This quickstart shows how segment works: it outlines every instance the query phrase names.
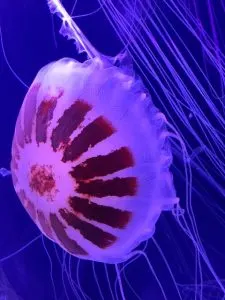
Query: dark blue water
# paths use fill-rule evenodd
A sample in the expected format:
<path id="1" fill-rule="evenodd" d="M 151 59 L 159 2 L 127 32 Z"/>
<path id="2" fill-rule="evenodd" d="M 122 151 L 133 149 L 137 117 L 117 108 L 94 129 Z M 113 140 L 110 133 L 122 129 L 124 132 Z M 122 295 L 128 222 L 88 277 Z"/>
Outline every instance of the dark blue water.
<path id="1" fill-rule="evenodd" d="M 65 57 L 78 58 L 74 44 L 59 35 L 58 31 L 60 23 L 58 19 L 51 16 L 45 0 L 2 1 L 0 3 L 0 19 L 4 48 L 8 60 L 14 71 L 27 86 L 31 84 L 38 71 L 45 65 L 52 61 Z M 63 253 L 60 249 L 45 238 L 40 238 L 18 254 L 0 264 L 0 299 L 14 300 L 19 299 L 30 300 L 77 299 L 72 292 L 66 272 L 62 272 Z M 19 249 L 36 237 L 41 234 L 23 208 L 14 191 L 10 177 L 0 178 L 0 259 Z M 222 211 L 225 207 L 223 197 L 209 186 L 205 188 L 205 182 L 196 175 L 196 179 L 199 183 L 200 196 L 194 195 L 193 200 L 197 221 L 202 238 L 207 246 L 207 250 L 214 267 L 220 278 L 225 278 L 225 261 L 224 252 L 225 248 L 224 227 L 220 223 L 213 207 L 219 205 Z M 194 279 L 194 249 L 181 230 L 172 219 L 171 214 L 167 213 L 160 218 L 157 227 L 155 237 L 165 253 L 178 282 L 186 287 L 181 288 L 183 299 L 194 300 L 193 288 L 191 284 Z M 9 168 L 11 156 L 11 145 L 16 119 L 27 89 L 24 85 L 20 83 L 10 69 L 1 49 L 0 54 L 0 98 L 1 102 L 0 111 L 0 167 Z M 97 49 L 104 54 L 112 56 L 118 53 L 122 48 L 122 44 L 105 17 L 102 11 L 91 16 L 77 19 L 78 24 Z M 129 268 L 128 279 L 142 300 L 159 300 L 164 299 L 153 276 L 147 267 L 144 259 Z M 166 291 L 168 300 L 176 300 L 174 286 L 166 268 L 156 248 L 150 242 L 147 251 L 149 257 Z M 91 299 L 97 300 L 101 299 L 94 277 L 91 262 L 81 262 L 78 276 L 85 291 Z M 214 281 L 209 282 L 212 278 L 203 263 L 204 280 L 208 284 L 204 290 L 204 300 L 222 300 L 222 294 Z M 102 264 L 95 264 L 99 282 L 106 300 L 111 299 Z M 77 3 L 76 14 L 88 13 L 98 7 L 97 1 L 84 0 Z M 175 174 L 175 184 L 181 199 L 184 194 L 184 186 L 178 175 Z M 129 288 L 125 287 L 126 296 L 128 300 L 137 299 Z M 73 257 L 72 262 L 72 274 L 76 280 L 76 269 L 78 261 Z M 113 283 L 116 275 L 112 265 L 109 269 L 109 275 Z M 65 5 L 69 11 L 72 7 L 73 1 L 64 1 Z M 212 207 L 207 207 L 204 203 L 204 198 L 210 199 Z M 201 11 L 203 19 L 207 26 L 207 14 Z M 196 47 L 196 58 L 200 57 L 201 53 Z M 221 25 L 220 36 L 224 30 Z M 160 107 L 160 103 L 155 104 Z"/>

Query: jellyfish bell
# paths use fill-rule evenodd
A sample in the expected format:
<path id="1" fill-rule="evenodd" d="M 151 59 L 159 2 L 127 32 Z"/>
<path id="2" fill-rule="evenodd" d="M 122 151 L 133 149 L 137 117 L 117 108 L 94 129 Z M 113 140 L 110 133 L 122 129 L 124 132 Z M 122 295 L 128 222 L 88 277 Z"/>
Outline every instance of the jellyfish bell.
<path id="1" fill-rule="evenodd" d="M 158 111 L 147 94 L 140 79 L 131 76 L 132 72 L 128 67 L 121 68 L 112 64 L 110 60 L 99 56 L 90 59 L 82 63 L 70 58 L 64 58 L 49 64 L 41 69 L 34 80 L 25 98 L 18 117 L 12 149 L 12 160 L 11 167 L 14 187 L 23 205 L 39 228 L 45 235 L 71 254 L 80 258 L 109 263 L 117 263 L 128 259 L 132 254 L 132 250 L 142 242 L 153 235 L 157 220 L 163 210 L 171 210 L 178 201 L 173 184 L 172 176 L 169 169 L 172 161 L 172 156 L 168 139 L 169 134 L 166 128 L 164 115 Z"/>

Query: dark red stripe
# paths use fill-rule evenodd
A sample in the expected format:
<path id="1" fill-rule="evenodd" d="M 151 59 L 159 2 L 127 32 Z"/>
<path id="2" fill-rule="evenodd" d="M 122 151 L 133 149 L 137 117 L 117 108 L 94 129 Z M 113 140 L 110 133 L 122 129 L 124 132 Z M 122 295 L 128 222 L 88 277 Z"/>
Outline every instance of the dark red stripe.
<path id="1" fill-rule="evenodd" d="M 33 220 L 35 221 L 36 219 L 37 213 L 36 215 L 36 210 L 35 206 L 32 202 L 32 201 L 27 199 L 26 209 L 28 213 L 32 219 Z"/>
<path id="2" fill-rule="evenodd" d="M 23 189 L 18 192 L 17 193 L 19 198 L 26 210 L 30 216 L 35 222 L 36 219 L 36 209 L 33 203 L 27 196 L 25 192 L 25 189 L 24 191 Z"/>
<path id="3" fill-rule="evenodd" d="M 12 180 L 14 187 L 18 182 L 18 178 L 16 174 L 16 170 L 18 170 L 18 161 L 20 157 L 19 150 L 17 146 L 17 144 L 14 136 L 12 146 L 12 156 L 10 166 L 12 176 Z"/>
<path id="4" fill-rule="evenodd" d="M 20 159 L 20 155 L 17 143 L 15 137 L 13 138 L 12 149 L 12 155 L 15 160 L 19 160 Z"/>
<path id="5" fill-rule="evenodd" d="M 37 214 L 38 220 L 42 228 L 43 233 L 48 237 L 53 240 L 54 240 L 54 239 L 51 227 L 47 219 L 42 211 L 38 211 Z"/>
<path id="6" fill-rule="evenodd" d="M 115 130 L 112 126 L 104 117 L 100 116 L 92 122 L 85 127 L 79 135 L 75 138 L 74 139 L 70 145 L 65 149 L 62 161 L 65 162 L 69 161 L 73 161 L 77 159 L 91 147 L 95 146 L 95 145 L 104 140 L 110 136 L 115 132 Z"/>
<path id="7" fill-rule="evenodd" d="M 88 159 L 81 164 L 74 167 L 72 172 L 71 170 L 70 174 L 77 180 L 81 180 L 93 178 L 97 176 L 104 176 L 110 174 L 111 174 L 120 170 L 125 169 L 134 165 L 134 161 L 132 155 L 130 151 L 127 147 L 123 147 L 110 153 L 106 155 L 99 155 L 99 156 Z"/>
<path id="8" fill-rule="evenodd" d="M 101 229 L 85 221 L 83 221 L 77 217 L 74 213 L 69 212 L 64 209 L 60 209 L 60 213 L 63 218 L 64 218 L 68 225 L 73 227 L 75 230 L 79 230 L 81 234 L 84 238 L 88 240 L 100 248 L 104 249 L 108 247 L 113 244 L 116 240 L 116 236 L 104 231 Z"/>
<path id="9" fill-rule="evenodd" d="M 47 129 L 49 125 L 49 124 L 53 117 L 53 113 L 55 109 L 57 102 L 57 101 L 56 97 L 52 97 L 51 99 L 47 100 L 43 100 L 39 106 L 37 111 L 36 122 L 36 141 L 38 144 L 42 142 L 45 143 L 47 139 Z"/>
<path id="10" fill-rule="evenodd" d="M 75 241 L 68 237 L 68 236 L 63 225 L 60 221 L 56 214 L 50 214 L 50 221 L 53 229 L 57 237 L 66 250 L 70 253 L 76 255 L 88 255 L 88 253 Z"/>
<path id="11" fill-rule="evenodd" d="M 29 90 L 25 98 L 24 118 L 24 124 L 25 138 L 25 142 L 27 143 L 31 143 L 32 139 L 32 129 L 34 122 L 36 111 L 37 95 L 39 91 L 40 87 L 40 84 L 34 84 Z"/>
<path id="12" fill-rule="evenodd" d="M 136 195 L 137 187 L 137 181 L 136 177 L 130 177 L 122 178 L 116 177 L 116 178 L 108 180 L 94 180 L 86 182 L 80 181 L 78 182 L 78 186 L 76 190 L 79 193 L 101 198 L 101 197 L 112 196 L 116 196 L 120 197 L 125 196 L 132 196 Z"/>
<path id="13" fill-rule="evenodd" d="M 20 110 L 19 115 L 17 119 L 15 131 L 15 135 L 14 139 L 16 136 L 16 141 L 21 148 L 23 148 L 25 143 L 25 140 L 24 131 L 22 127 L 21 120 L 21 112 Z"/>
<path id="14" fill-rule="evenodd" d="M 82 100 L 78 100 L 72 104 L 66 111 L 65 109 L 63 116 L 59 119 L 58 124 L 54 130 L 53 129 L 51 140 L 54 151 L 56 151 L 60 144 L 64 144 L 68 143 L 70 135 L 74 132 L 83 121 L 88 111 L 90 111 L 92 107 L 86 102 Z"/>
<path id="15" fill-rule="evenodd" d="M 85 217 L 88 219 L 96 221 L 110 226 L 115 228 L 119 228 L 121 229 L 126 227 L 132 216 L 132 212 L 131 212 L 124 210 L 116 209 L 112 207 L 100 205 L 97 204 L 89 201 L 89 199 L 82 198 L 76 197 L 71 197 L 70 201 L 69 202 L 75 213 L 80 213 Z"/>

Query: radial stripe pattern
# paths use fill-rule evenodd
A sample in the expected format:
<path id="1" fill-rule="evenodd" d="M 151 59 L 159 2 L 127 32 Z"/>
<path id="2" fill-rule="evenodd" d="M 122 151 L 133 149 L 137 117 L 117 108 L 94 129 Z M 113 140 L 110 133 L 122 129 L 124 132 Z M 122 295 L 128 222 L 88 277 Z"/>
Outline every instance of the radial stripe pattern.
<path id="1" fill-rule="evenodd" d="M 97 222 L 105 224 L 114 228 L 119 228 L 121 229 L 125 227 L 129 221 L 131 217 L 131 212 L 127 211 L 123 211 L 119 209 L 112 207 L 101 205 L 95 204 L 97 203 L 92 203 L 86 198 L 82 198 L 74 196 L 69 201 L 70 205 L 75 213 L 78 214 L 82 214 L 86 219 L 97 221 Z"/>
<path id="2" fill-rule="evenodd" d="M 92 107 L 87 103 L 81 100 L 77 100 L 69 107 L 71 108 L 66 109 L 63 115 L 59 118 L 58 123 L 58 124 L 53 130 L 51 138 L 53 150 L 56 151 L 60 144 L 67 144 L 71 135 L 78 127 L 84 120 L 86 114 L 90 111 Z"/>
<path id="3" fill-rule="evenodd" d="M 24 188 L 18 193 L 22 203 L 32 218 L 47 237 L 58 242 L 62 247 L 72 254 L 80 257 L 91 255 L 91 246 L 103 250 L 109 248 L 116 243 L 119 237 L 119 231 L 125 230 L 132 219 L 133 212 L 126 209 L 121 209 L 112 203 L 108 204 L 109 199 L 119 199 L 136 196 L 138 188 L 138 182 L 136 176 L 125 176 L 122 172 L 135 166 L 135 161 L 130 148 L 124 145 L 109 147 L 100 154 L 89 155 L 89 151 L 98 146 L 104 147 L 104 143 L 119 132 L 107 117 L 102 114 L 96 114 L 94 106 L 84 99 L 74 99 L 61 114 L 57 111 L 59 102 L 66 101 L 63 90 L 53 96 L 48 93 L 39 99 L 39 94 L 42 88 L 41 83 L 37 83 L 31 87 L 26 97 L 24 105 L 18 118 L 12 150 L 13 158 L 11 163 L 14 185 L 18 186 L 20 182 L 19 171 L 24 174 L 24 165 L 20 164 L 23 153 L 29 146 L 35 153 L 23 159 L 30 165 L 26 176 L 30 192 L 26 196 Z M 58 179 L 64 187 L 63 181 L 73 183 L 73 187 L 70 193 L 65 197 L 57 186 Z M 68 172 L 63 177 L 60 172 L 67 164 Z M 101 204 L 97 200 L 103 200 L 105 205 Z M 45 163 L 41 163 L 44 158 Z"/>
<path id="4" fill-rule="evenodd" d="M 83 220 L 76 216 L 77 215 L 64 209 L 60 209 L 60 213 L 62 217 L 67 223 L 68 225 L 72 226 L 75 230 L 79 230 L 79 231 L 83 237 L 91 242 L 95 245 L 101 248 L 106 248 L 112 244 L 116 241 L 116 236 L 113 235 Z"/>
<path id="5" fill-rule="evenodd" d="M 47 139 L 47 129 L 49 124 L 53 117 L 53 113 L 57 103 L 55 98 L 52 99 L 43 101 L 38 108 L 37 112 L 36 121 L 36 141 L 38 144 L 42 142 L 42 143 L 46 143 Z"/>
<path id="6" fill-rule="evenodd" d="M 70 253 L 76 255 L 88 255 L 88 253 L 74 240 L 68 237 L 65 228 L 60 220 L 57 216 L 56 214 L 50 214 L 50 219 L 51 225 L 58 239 L 66 250 Z"/>
<path id="7" fill-rule="evenodd" d="M 85 127 L 83 129 L 79 135 L 75 137 L 71 143 L 65 149 L 62 161 L 65 162 L 70 161 L 74 161 L 77 159 L 90 148 L 103 141 L 114 133 L 115 133 L 115 130 L 109 122 L 102 116 L 101 116 L 97 118 L 92 122 Z"/>
<path id="8" fill-rule="evenodd" d="M 115 196 L 119 197 L 128 196 L 134 196 L 136 193 L 137 186 L 137 182 L 136 177 L 126 177 L 124 178 L 116 177 L 114 179 L 104 180 L 102 179 L 98 179 L 90 181 L 80 181 L 78 182 L 78 186 L 76 190 L 77 192 L 82 194 L 100 198 L 110 196 Z"/>
<path id="9" fill-rule="evenodd" d="M 73 168 L 70 174 L 77 180 L 84 180 L 94 178 L 94 177 L 105 176 L 130 167 L 134 166 L 134 161 L 130 151 L 127 147 L 121 147 L 120 149 L 113 151 L 106 155 L 99 155 L 95 157 L 90 158 L 86 160 L 82 163 Z"/>
<path id="10" fill-rule="evenodd" d="M 36 109 L 37 99 L 38 92 L 40 88 L 40 84 L 38 84 L 33 86 L 32 86 L 28 92 L 26 97 L 25 100 L 24 116 L 26 116 L 24 119 L 24 124 L 25 138 L 25 142 L 27 143 L 31 143 L 32 141 L 32 135 L 33 121 L 35 117 L 36 113 Z M 26 100 L 27 98 L 27 102 Z"/>

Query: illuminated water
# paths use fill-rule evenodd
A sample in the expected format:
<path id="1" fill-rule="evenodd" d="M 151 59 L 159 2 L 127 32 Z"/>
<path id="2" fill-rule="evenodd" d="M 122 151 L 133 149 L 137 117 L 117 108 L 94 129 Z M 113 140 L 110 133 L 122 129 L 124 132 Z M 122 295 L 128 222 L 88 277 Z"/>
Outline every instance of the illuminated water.
<path id="1" fill-rule="evenodd" d="M 155 11 L 162 21 L 164 13 L 174 27 L 176 32 L 186 44 L 203 70 L 212 86 L 204 80 L 201 73 L 190 58 L 173 31 L 169 31 L 179 50 L 188 63 L 186 70 L 190 67 L 208 95 L 199 95 L 193 83 L 187 79 L 187 75 L 170 53 L 166 44 L 160 39 L 160 35 L 167 36 L 162 31 L 158 32 L 153 24 L 149 24 L 155 38 L 166 57 L 170 60 L 193 97 L 203 110 L 209 123 L 214 126 L 211 134 L 197 125 L 197 121 L 188 107 L 182 107 L 197 136 L 201 138 L 206 145 L 212 145 L 216 159 L 213 163 L 196 141 L 169 105 L 169 96 L 173 99 L 172 91 L 177 91 L 175 97 L 184 103 L 182 85 L 178 91 L 174 85 L 167 95 L 163 87 L 171 87 L 174 81 L 169 82 L 169 77 L 159 72 L 150 76 L 148 72 L 149 68 L 139 53 L 144 53 L 148 61 L 152 62 L 148 50 L 132 51 L 137 60 L 135 66 L 150 90 L 154 102 L 168 117 L 170 122 L 174 121 L 190 145 L 191 160 L 200 157 L 207 170 L 199 173 L 193 166 L 193 187 L 192 204 L 200 236 L 214 270 L 218 275 L 217 282 L 201 258 L 201 270 L 197 269 L 197 278 L 195 277 L 196 255 L 192 242 L 185 235 L 171 213 L 164 213 L 157 224 L 154 240 L 149 242 L 145 251 L 155 272 L 150 269 L 143 256 L 136 262 L 130 264 L 126 271 L 126 278 L 122 276 L 125 297 L 129 300 L 138 299 L 173 300 L 180 299 L 195 300 L 199 299 L 210 300 L 222 300 L 224 296 L 222 286 L 225 275 L 224 205 L 224 149 L 222 144 L 217 148 L 216 129 L 220 132 L 221 141 L 225 143 L 224 125 L 219 122 L 214 112 L 205 105 L 204 99 L 208 98 L 216 105 L 224 121 L 224 56 L 224 9 L 221 1 L 211 7 L 208 1 L 197 1 L 197 9 L 194 5 L 194 1 L 181 0 L 173 3 L 182 3 L 191 10 L 217 44 L 221 52 L 214 51 L 215 64 L 209 61 L 204 50 L 189 31 L 185 29 L 163 1 L 149 1 L 152 5 L 152 19 Z M 114 283 L 116 276 L 114 265 L 107 268 L 114 298 L 112 298 L 104 265 L 81 261 L 71 258 L 45 238 L 41 237 L 38 230 L 22 207 L 13 189 L 10 176 L 0 179 L 0 259 L 19 249 L 40 235 L 40 237 L 24 250 L 1 263 L 0 280 L 0 299 L 48 300 L 55 299 L 89 299 L 80 292 L 79 284 L 86 294 L 93 300 L 122 298 L 116 281 L 116 294 Z M 1 103 L 0 134 L 1 138 L 0 149 L 0 167 L 9 168 L 12 137 L 18 112 L 27 90 L 23 83 L 29 86 L 39 69 L 49 62 L 65 57 L 77 58 L 73 41 L 68 41 L 58 34 L 60 22 L 51 16 L 45 1 L 24 0 L 22 4 L 18 1 L 11 2 L 1 1 L 0 6 L 0 19 L 5 53 L 10 64 L 23 84 L 16 77 L 9 68 L 3 51 L 0 52 L 0 73 Z M 118 54 L 124 46 L 101 10 L 90 16 L 78 18 L 75 20 L 97 49 L 103 53 L 112 56 Z M 177 192 L 181 200 L 181 205 L 185 209 L 185 185 L 181 175 L 184 174 L 183 164 L 178 155 L 175 159 L 174 168 L 174 178 Z M 100 6 L 96 1 L 84 0 L 77 3 L 75 15 L 82 15 L 95 10 Z M 143 34 L 144 39 L 165 70 L 169 66 L 163 63 L 158 50 L 153 48 L 147 37 Z M 210 45 L 203 38 L 202 30 L 199 30 L 198 35 L 203 41 L 202 45 L 210 49 Z M 72 8 L 73 1 L 62 1 L 69 12 Z M 163 252 L 174 276 L 172 277 L 163 257 Z M 133 2 L 146 5 L 146 0 Z M 112 1 L 122 9 L 120 1 Z M 126 35 L 121 38 L 126 45 Z M 141 73 L 140 69 L 147 75 L 147 79 Z M 162 286 L 167 298 L 163 294 L 160 285 Z M 172 0 L 167 3 L 173 7 Z M 94 277 L 94 268 L 98 278 Z M 163 13 L 160 15 L 158 5 Z M 156 81 L 156 74 L 160 77 Z M 140 68 L 136 67 L 140 62 Z"/>

